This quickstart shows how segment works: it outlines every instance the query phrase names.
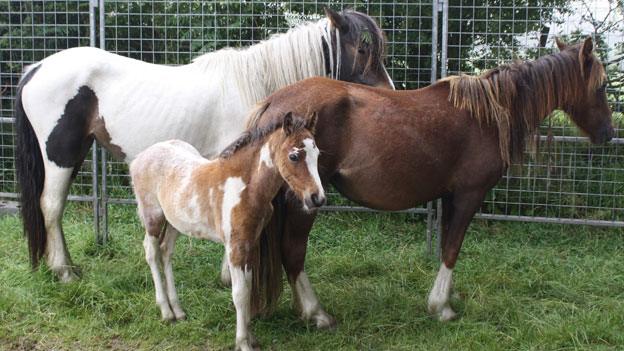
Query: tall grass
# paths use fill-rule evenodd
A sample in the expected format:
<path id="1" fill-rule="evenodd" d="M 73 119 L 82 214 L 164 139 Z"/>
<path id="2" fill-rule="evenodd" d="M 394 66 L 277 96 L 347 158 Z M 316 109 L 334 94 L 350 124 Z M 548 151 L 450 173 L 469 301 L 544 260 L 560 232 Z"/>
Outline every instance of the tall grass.
<path id="1" fill-rule="evenodd" d="M 424 225 L 420 218 L 402 214 L 384 214 L 322 213 L 312 232 L 306 265 L 308 273 L 325 308 L 339 320 L 338 328 L 335 332 L 319 331 L 299 320 L 290 306 L 292 299 L 287 288 L 275 315 L 253 321 L 253 329 L 265 350 L 558 350 L 588 349 L 615 350 L 624 348 L 624 264 L 623 259 L 624 231 L 616 229 L 508 223 L 476 222 L 470 227 L 455 274 L 455 294 L 452 303 L 460 315 L 458 321 L 442 324 L 429 317 L 426 312 L 426 296 L 437 272 L 438 262 L 424 254 Z M 160 322 L 149 270 L 143 259 L 142 232 L 133 206 L 116 206 L 111 209 L 111 242 L 103 248 L 94 244 L 90 208 L 71 203 L 65 217 L 65 229 L 74 261 L 82 267 L 82 281 L 62 286 L 43 268 L 33 273 L 29 270 L 25 245 L 17 216 L 0 219 L 0 341 L 0 349 L 83 350 L 99 349 L 220 350 L 233 347 L 235 318 L 229 290 L 221 287 L 218 277 L 222 249 L 218 244 L 185 238 L 178 240 L 174 265 L 181 301 L 190 319 L 170 325 Z"/>

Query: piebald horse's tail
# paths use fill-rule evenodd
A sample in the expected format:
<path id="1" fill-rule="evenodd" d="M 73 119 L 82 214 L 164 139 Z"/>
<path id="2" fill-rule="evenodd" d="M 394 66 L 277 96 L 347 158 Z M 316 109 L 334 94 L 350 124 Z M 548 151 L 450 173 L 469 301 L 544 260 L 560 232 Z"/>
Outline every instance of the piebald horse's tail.
<path id="1" fill-rule="evenodd" d="M 39 69 L 40 65 L 28 67 L 19 84 L 15 100 L 15 109 L 14 113 L 16 133 L 16 143 L 15 160 L 17 177 L 21 192 L 21 210 L 24 232 L 27 237 L 31 264 L 33 268 L 36 268 L 45 251 L 46 245 L 46 232 L 44 219 L 40 204 L 40 199 L 44 185 L 45 172 L 42 155 L 37 137 L 23 107 L 22 100 L 22 92 L 24 87 Z"/>

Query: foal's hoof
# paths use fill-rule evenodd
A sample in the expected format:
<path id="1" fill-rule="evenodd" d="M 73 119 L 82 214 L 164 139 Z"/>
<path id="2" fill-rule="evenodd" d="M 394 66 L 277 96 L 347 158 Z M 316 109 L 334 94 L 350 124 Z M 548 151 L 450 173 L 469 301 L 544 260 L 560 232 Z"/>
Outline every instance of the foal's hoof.
<path id="1" fill-rule="evenodd" d="M 61 283 L 70 283 L 76 281 L 80 279 L 80 273 L 78 267 L 66 266 L 56 267 L 50 269 L 52 270 L 57 277 Z"/>

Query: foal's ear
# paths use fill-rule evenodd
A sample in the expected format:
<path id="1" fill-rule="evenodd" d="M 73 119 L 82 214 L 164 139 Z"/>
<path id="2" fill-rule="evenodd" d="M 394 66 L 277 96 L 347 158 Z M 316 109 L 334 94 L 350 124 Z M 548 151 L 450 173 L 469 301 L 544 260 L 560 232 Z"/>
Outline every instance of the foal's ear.
<path id="1" fill-rule="evenodd" d="M 306 128 L 308 130 L 313 134 L 315 133 L 315 130 L 318 117 L 318 113 L 316 111 L 312 113 L 307 123 Z"/>
<path id="2" fill-rule="evenodd" d="M 346 34 L 349 30 L 349 24 L 345 17 L 333 10 L 328 7 L 324 7 L 324 10 L 327 17 L 333 25 L 335 27 L 342 33 L 340 34 Z"/>
<path id="3" fill-rule="evenodd" d="M 287 137 L 288 136 L 293 133 L 294 129 L 294 125 L 293 121 L 292 112 L 289 112 L 284 116 L 283 121 L 282 128 Z"/>
<path id="4" fill-rule="evenodd" d="M 565 50 L 568 46 L 565 42 L 562 41 L 559 37 L 555 37 L 555 42 L 559 50 L 561 51 Z"/>

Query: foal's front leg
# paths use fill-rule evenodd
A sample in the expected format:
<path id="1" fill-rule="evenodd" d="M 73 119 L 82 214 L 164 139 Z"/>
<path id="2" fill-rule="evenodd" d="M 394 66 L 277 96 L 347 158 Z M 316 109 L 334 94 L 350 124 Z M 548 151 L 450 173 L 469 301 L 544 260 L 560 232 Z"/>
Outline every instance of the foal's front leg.
<path id="1" fill-rule="evenodd" d="M 252 279 L 252 269 L 249 258 L 249 245 L 241 244 L 233 246 L 230 242 L 226 242 L 226 255 L 228 260 L 232 286 L 232 296 L 236 311 L 236 350 L 247 351 L 253 350 L 257 343 L 255 338 L 249 329 L 251 317 L 251 301 Z"/>

